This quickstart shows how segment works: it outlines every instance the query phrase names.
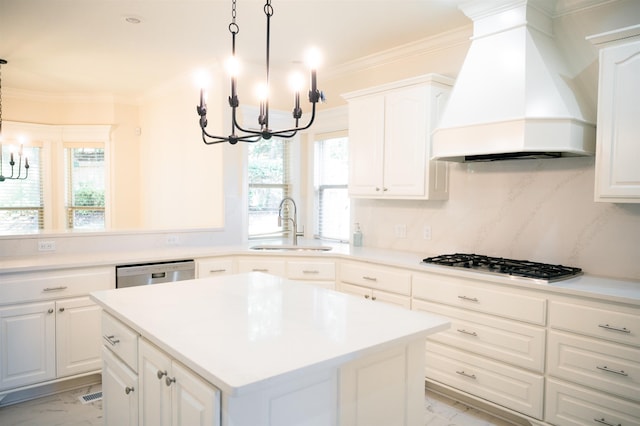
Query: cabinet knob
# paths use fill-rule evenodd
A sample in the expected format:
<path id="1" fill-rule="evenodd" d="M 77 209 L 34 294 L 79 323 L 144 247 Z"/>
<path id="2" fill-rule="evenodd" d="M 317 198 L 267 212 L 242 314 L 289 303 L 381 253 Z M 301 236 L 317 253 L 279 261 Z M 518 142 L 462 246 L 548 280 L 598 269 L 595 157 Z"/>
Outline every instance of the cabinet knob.
<path id="1" fill-rule="evenodd" d="M 376 300 L 376 297 L 374 296 L 373 295 L 371 299 L 374 301 Z"/>
<path id="2" fill-rule="evenodd" d="M 134 387 L 130 387 L 128 385 L 125 389 L 125 394 L 129 394 L 135 390 Z"/>
<path id="3" fill-rule="evenodd" d="M 165 382 L 167 386 L 171 386 L 171 384 L 176 382 L 175 376 L 174 378 L 171 378 L 167 376 L 165 380 Z"/>
<path id="4" fill-rule="evenodd" d="M 366 299 L 369 299 L 371 297 L 368 295 L 364 295 L 365 300 Z"/>
<path id="5" fill-rule="evenodd" d="M 59 312 L 64 312 L 65 308 L 64 307 L 60 307 L 62 308 L 59 308 Z"/>
<path id="6" fill-rule="evenodd" d="M 50 314 L 52 314 L 54 311 L 55 310 L 51 308 L 46 311 Z"/>
<path id="7" fill-rule="evenodd" d="M 162 379 L 163 376 L 167 376 L 168 374 L 168 373 L 165 369 L 165 371 L 158 370 L 157 373 L 157 375 L 158 379 Z"/>
<path id="8" fill-rule="evenodd" d="M 380 191 L 380 188 L 378 187 L 375 188 L 376 191 Z"/>

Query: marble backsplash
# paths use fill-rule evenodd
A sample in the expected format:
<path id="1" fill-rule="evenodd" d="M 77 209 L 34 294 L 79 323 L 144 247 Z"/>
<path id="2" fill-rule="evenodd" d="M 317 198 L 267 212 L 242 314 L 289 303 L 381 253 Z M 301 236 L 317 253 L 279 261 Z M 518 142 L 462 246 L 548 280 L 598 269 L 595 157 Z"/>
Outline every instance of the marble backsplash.
<path id="1" fill-rule="evenodd" d="M 588 274 L 640 280 L 640 204 L 594 203 L 594 157 L 575 157 L 543 160 L 516 160 L 486 163 L 450 164 L 450 198 L 446 201 L 352 200 L 353 218 L 362 226 L 365 246 L 416 252 L 430 255 L 459 252 L 467 252 L 580 267 Z M 396 225 L 406 225 L 406 238 L 398 238 L 395 233 Z M 431 227 L 431 240 L 422 238 L 425 225 Z"/>

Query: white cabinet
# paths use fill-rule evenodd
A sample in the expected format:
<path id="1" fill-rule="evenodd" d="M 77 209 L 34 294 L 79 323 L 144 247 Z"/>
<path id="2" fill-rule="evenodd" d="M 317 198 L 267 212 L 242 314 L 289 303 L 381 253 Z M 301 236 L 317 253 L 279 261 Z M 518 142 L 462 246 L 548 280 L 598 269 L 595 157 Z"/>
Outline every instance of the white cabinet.
<path id="1" fill-rule="evenodd" d="M 0 308 L 0 390 L 14 388 L 55 378 L 55 302 L 44 302 L 40 303 L 23 304 L 11 307 Z"/>
<path id="2" fill-rule="evenodd" d="M 349 102 L 349 194 L 353 197 L 369 198 L 424 199 L 442 200 L 448 198 L 448 171 L 446 162 L 431 161 L 431 133 L 435 128 L 453 84 L 451 79 L 433 74 L 342 95 Z"/>
<path id="3" fill-rule="evenodd" d="M 196 276 L 199 278 L 211 277 L 216 276 L 233 274 L 235 272 L 234 261 L 233 257 L 214 257 L 212 258 L 196 259 Z"/>
<path id="4" fill-rule="evenodd" d="M 253 272 L 261 272 L 283 277 L 286 277 L 286 262 L 284 258 L 279 257 L 254 256 L 256 257 L 241 257 L 237 259 L 237 269 L 238 273 Z"/>
<path id="5" fill-rule="evenodd" d="M 595 197 L 595 201 L 640 203 L 640 144 L 637 139 L 640 132 L 640 105 L 638 101 L 640 94 L 640 24 L 615 31 L 590 37 L 591 41 L 600 47 L 600 67 L 598 99 L 597 139 Z"/>
<path id="6" fill-rule="evenodd" d="M 411 306 L 411 274 L 407 271 L 395 268 L 369 264 L 364 262 L 358 262 L 348 261 L 340 263 L 338 290 L 375 301 L 380 301 L 397 305 L 409 309 Z"/>
<path id="7" fill-rule="evenodd" d="M 32 389 L 34 384 L 56 381 L 98 371 L 100 367 L 100 308 L 87 298 L 90 291 L 113 288 L 115 284 L 113 267 L 99 267 L 51 271 L 4 274 L 0 288 L 0 394 L 0 398 L 19 390 Z"/>
<path id="8" fill-rule="evenodd" d="M 423 342 L 416 342 L 405 347 L 396 347 L 352 362 L 341 368 L 340 381 L 340 424 L 356 426 L 385 425 L 424 425 L 423 395 L 424 379 L 418 374 L 412 374 L 415 362 L 422 357 Z"/>
<path id="9" fill-rule="evenodd" d="M 512 287 L 496 285 L 483 281 L 430 273 L 417 273 L 412 275 L 412 309 L 448 317 L 453 324 L 449 330 L 430 336 L 426 346 L 426 377 L 431 380 L 487 400 L 539 420 L 543 418 L 545 351 L 547 302 L 545 294 Z"/>
<path id="10" fill-rule="evenodd" d="M 555 296 L 550 300 L 547 361 L 549 378 L 547 383 L 545 420 L 558 425 L 571 425 L 595 422 L 603 424 L 623 425 L 640 423 L 640 331 L 640 308 L 625 305 Z"/>
<path id="11" fill-rule="evenodd" d="M 103 413 L 104 425 L 133 426 L 138 426 L 138 378 L 135 372 L 130 369 L 121 359 L 117 358 L 111 350 L 103 346 L 102 353 L 103 367 L 102 371 Z"/>
<path id="12" fill-rule="evenodd" d="M 103 403 L 104 425 L 118 425 L 133 426 L 138 425 L 139 402 L 138 369 L 138 334 L 107 313 L 102 313 L 102 336 L 103 340 L 102 357 L 102 389 L 104 398 Z"/>
<path id="13" fill-rule="evenodd" d="M 206 425 L 214 426 L 220 424 L 220 391 L 216 388 L 205 382 L 191 371 L 142 338 L 139 345 L 140 417 L 140 424 L 152 426 L 161 425 L 191 426 Z"/>
<path id="14" fill-rule="evenodd" d="M 298 259 L 290 258 L 287 262 L 287 278 L 301 281 L 329 289 L 335 289 L 336 266 L 334 260 L 321 260 L 309 258 L 302 258 Z"/>
<path id="15" fill-rule="evenodd" d="M 101 346 L 101 340 L 99 331 L 101 326 L 101 308 L 94 303 L 87 297 L 67 299 L 56 302 L 56 354 L 57 376 L 62 377 L 94 370 L 99 370 L 101 366 L 100 350 Z"/>

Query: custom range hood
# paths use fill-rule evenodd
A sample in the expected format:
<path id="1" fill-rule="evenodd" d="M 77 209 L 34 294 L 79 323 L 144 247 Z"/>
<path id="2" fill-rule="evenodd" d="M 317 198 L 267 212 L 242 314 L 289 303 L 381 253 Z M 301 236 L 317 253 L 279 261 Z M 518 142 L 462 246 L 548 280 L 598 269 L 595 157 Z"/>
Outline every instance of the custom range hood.
<path id="1" fill-rule="evenodd" d="M 473 22 L 474 32 L 471 45 L 439 124 L 433 135 L 432 159 L 462 162 L 473 161 L 488 161 L 517 158 L 550 158 L 564 156 L 593 155 L 595 150 L 595 112 L 578 103 L 580 98 L 567 74 L 561 53 L 553 40 L 552 17 L 555 7 L 555 0 L 477 0 L 461 4 L 460 8 Z"/>

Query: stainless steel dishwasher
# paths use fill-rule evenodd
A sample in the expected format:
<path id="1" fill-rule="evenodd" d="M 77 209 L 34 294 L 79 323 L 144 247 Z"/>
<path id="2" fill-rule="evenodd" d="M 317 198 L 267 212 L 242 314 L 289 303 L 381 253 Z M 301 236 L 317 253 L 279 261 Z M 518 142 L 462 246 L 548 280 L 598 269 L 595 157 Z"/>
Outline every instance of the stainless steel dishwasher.
<path id="1" fill-rule="evenodd" d="M 179 260 L 175 261 L 161 262 L 139 264 L 121 265 L 116 265 L 116 288 L 121 288 L 162 283 L 193 279 L 195 278 L 195 264 L 194 260 Z"/>

